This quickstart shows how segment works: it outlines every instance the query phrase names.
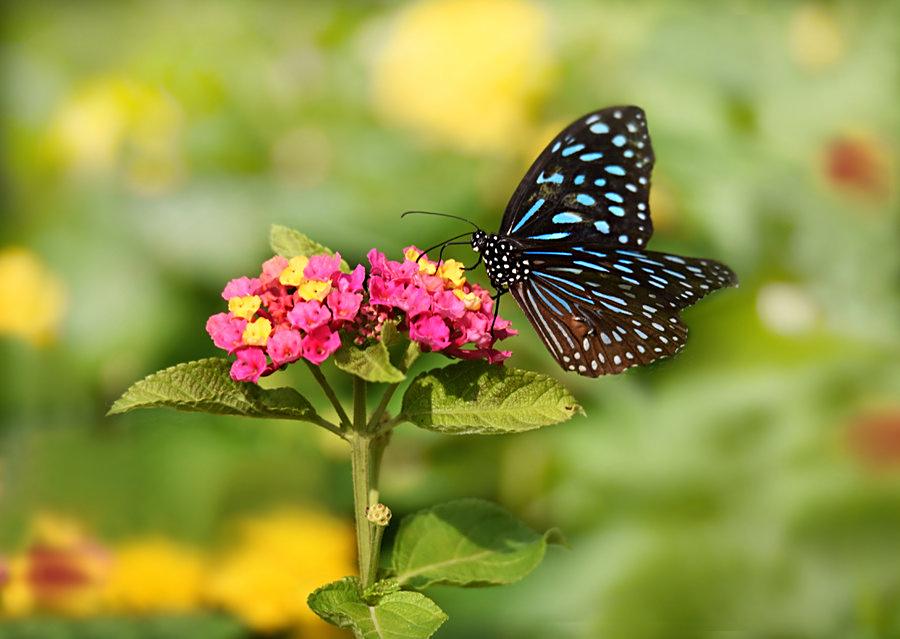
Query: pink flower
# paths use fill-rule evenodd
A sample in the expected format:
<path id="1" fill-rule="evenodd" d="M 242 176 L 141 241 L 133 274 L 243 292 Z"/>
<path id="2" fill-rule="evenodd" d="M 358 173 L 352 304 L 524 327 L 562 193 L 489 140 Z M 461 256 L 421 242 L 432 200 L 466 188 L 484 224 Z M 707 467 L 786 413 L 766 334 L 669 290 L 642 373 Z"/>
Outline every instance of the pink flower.
<path id="1" fill-rule="evenodd" d="M 345 292 L 358 293 L 363 290 L 363 283 L 365 279 L 365 268 L 361 265 L 357 265 L 355 269 L 349 274 L 343 274 L 338 281 L 338 289 Z"/>
<path id="2" fill-rule="evenodd" d="M 274 256 L 262 264 L 262 272 L 260 278 L 262 285 L 267 286 L 274 281 L 277 282 L 281 273 L 288 266 L 288 262 L 287 258 L 280 256 Z"/>
<path id="3" fill-rule="evenodd" d="M 300 358 L 302 354 L 302 337 L 299 331 L 286 329 L 282 329 L 275 332 L 268 340 L 266 349 L 269 356 L 276 367 L 292 362 Z"/>
<path id="4" fill-rule="evenodd" d="M 302 341 L 302 352 L 304 358 L 313 363 L 319 365 L 341 346 L 340 336 L 337 332 L 333 332 L 326 326 L 321 326 L 306 334 Z"/>
<path id="5" fill-rule="evenodd" d="M 363 296 L 357 293 L 343 292 L 339 290 L 334 290 L 329 295 L 327 299 L 328 306 L 332 311 L 335 320 L 339 320 L 352 321 L 358 313 Z"/>
<path id="6" fill-rule="evenodd" d="M 296 327 L 308 332 L 314 329 L 324 325 L 331 320 L 331 314 L 328 309 L 316 300 L 297 302 L 293 308 L 287 315 L 287 319 L 292 326 Z"/>
<path id="7" fill-rule="evenodd" d="M 247 324 L 246 320 L 235 317 L 229 313 L 222 312 L 214 315 L 209 318 L 206 324 L 206 329 L 216 346 L 221 349 L 231 352 L 242 344 L 242 334 Z"/>
<path id="8" fill-rule="evenodd" d="M 222 296 L 226 301 L 234 297 L 239 297 L 257 294 L 261 282 L 259 278 L 240 277 L 229 281 L 222 292 Z"/>
<path id="9" fill-rule="evenodd" d="M 381 277 L 377 276 L 369 277 L 369 302 L 374 305 L 395 306 L 404 290 L 403 284 L 393 281 L 388 281 Z"/>
<path id="10" fill-rule="evenodd" d="M 333 274 L 340 271 L 341 256 L 336 252 L 333 256 L 321 255 L 317 255 L 310 258 L 308 263 L 304 270 L 303 276 L 309 279 L 324 281 L 330 280 Z"/>
<path id="11" fill-rule="evenodd" d="M 265 354 L 262 348 L 256 347 L 251 347 L 238 350 L 236 354 L 236 360 L 232 365 L 230 373 L 233 380 L 245 382 L 257 382 L 260 377 L 265 371 L 267 366 L 267 362 Z"/>
<path id="12" fill-rule="evenodd" d="M 424 289 L 413 284 L 409 284 L 394 302 L 394 305 L 405 311 L 408 317 L 414 317 L 429 310 L 431 306 L 431 299 Z"/>
<path id="13" fill-rule="evenodd" d="M 434 311 L 443 317 L 449 319 L 461 319 L 466 313 L 466 308 L 463 302 L 451 291 L 442 291 L 434 294 L 432 307 Z"/>
<path id="14" fill-rule="evenodd" d="M 437 315 L 428 314 L 422 316 L 410 324 L 409 330 L 411 339 L 425 346 L 434 351 L 438 351 L 443 349 L 450 345 L 449 337 L 450 333 L 449 329 L 443 320 Z"/>

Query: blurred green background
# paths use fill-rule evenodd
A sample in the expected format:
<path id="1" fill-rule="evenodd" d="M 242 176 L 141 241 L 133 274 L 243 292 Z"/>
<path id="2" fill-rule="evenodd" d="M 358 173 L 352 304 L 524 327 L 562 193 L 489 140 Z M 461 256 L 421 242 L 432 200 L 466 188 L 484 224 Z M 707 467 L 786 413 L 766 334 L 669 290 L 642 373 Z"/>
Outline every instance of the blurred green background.
<path id="1" fill-rule="evenodd" d="M 348 460 L 342 448 L 307 425 L 152 411 L 107 420 L 105 409 L 131 382 L 162 367 L 217 353 L 204 331 L 205 318 L 224 307 L 219 293 L 227 279 L 259 271 L 271 222 L 294 226 L 357 263 L 373 245 L 397 258 L 406 244 L 428 245 L 461 231 L 446 219 L 397 217 L 409 208 L 454 212 L 494 229 L 517 181 L 539 150 L 568 121 L 599 106 L 634 103 L 646 109 L 657 157 L 651 206 L 657 229 L 651 248 L 723 260 L 739 274 L 742 287 L 716 294 L 686 314 L 692 338 L 680 357 L 616 377 L 589 380 L 559 372 L 513 304 L 503 310 L 519 329 L 511 365 L 557 374 L 585 405 L 587 418 L 515 437 L 446 437 L 401 427 L 384 463 L 383 498 L 398 516 L 443 499 L 475 495 L 497 500 L 538 528 L 562 527 L 572 548 L 551 550 L 544 564 L 521 585 L 485 591 L 438 590 L 434 598 L 451 615 L 439 638 L 532 638 L 813 637 L 852 639 L 900 637 L 900 247 L 897 199 L 900 2 L 770 2 L 446 0 L 423 2 L 147 2 L 5 3 L 2 30 L 3 223 L 0 232 L 0 351 L 3 364 L 0 541 L 4 637 L 163 637 L 330 636 L 302 604 L 308 589 L 353 570 Z M 274 381 L 296 384 L 328 412 L 305 370 Z M 42 583 L 27 568 L 43 561 L 53 568 Z M 442 364 L 434 355 L 417 366 Z"/>

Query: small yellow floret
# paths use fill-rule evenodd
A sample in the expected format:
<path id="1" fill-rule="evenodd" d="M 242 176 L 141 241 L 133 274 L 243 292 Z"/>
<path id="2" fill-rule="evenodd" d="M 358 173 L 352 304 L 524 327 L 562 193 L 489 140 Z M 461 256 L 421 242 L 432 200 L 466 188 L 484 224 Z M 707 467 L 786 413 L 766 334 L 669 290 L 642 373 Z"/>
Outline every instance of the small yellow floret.
<path id="1" fill-rule="evenodd" d="M 272 326 L 270 321 L 265 318 L 259 318 L 255 321 L 247 324 L 243 333 L 242 337 L 244 344 L 258 346 L 265 346 L 272 331 Z"/>
<path id="2" fill-rule="evenodd" d="M 465 271 L 461 262 L 453 259 L 449 259 L 442 263 L 438 271 L 438 275 L 447 280 L 455 289 L 466 283 Z"/>
<path id="3" fill-rule="evenodd" d="M 464 304 L 467 310 L 478 311 L 482 306 L 481 298 L 473 292 L 465 292 L 460 288 L 456 288 L 453 292 Z"/>
<path id="4" fill-rule="evenodd" d="M 406 259 L 418 263 L 419 272 L 424 273 L 427 275 L 434 275 L 437 270 L 437 265 L 426 258 L 420 259 L 421 252 L 414 248 L 411 248 L 406 251 L 404 255 Z"/>
<path id="5" fill-rule="evenodd" d="M 332 288 L 331 282 L 326 282 L 315 280 L 305 280 L 298 286 L 297 291 L 298 296 L 303 300 L 308 301 L 313 300 L 322 301 L 330 292 Z"/>
<path id="6" fill-rule="evenodd" d="M 286 286 L 299 286 L 305 281 L 304 272 L 309 260 L 306 256 L 295 256 L 290 259 L 287 267 L 282 272 L 279 277 L 280 283 Z"/>
<path id="7" fill-rule="evenodd" d="M 261 300 L 259 296 L 253 295 L 233 297 L 228 302 L 229 311 L 235 316 L 243 319 L 250 320 L 259 309 L 261 304 Z"/>

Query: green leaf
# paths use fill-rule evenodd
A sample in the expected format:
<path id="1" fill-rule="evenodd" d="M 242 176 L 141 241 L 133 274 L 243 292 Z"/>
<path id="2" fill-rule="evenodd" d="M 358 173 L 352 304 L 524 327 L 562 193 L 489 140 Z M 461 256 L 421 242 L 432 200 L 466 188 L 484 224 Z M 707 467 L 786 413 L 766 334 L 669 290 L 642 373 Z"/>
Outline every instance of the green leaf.
<path id="1" fill-rule="evenodd" d="M 230 362 L 223 358 L 210 358 L 180 364 L 155 373 L 132 385 L 110 408 L 108 415 L 123 413 L 139 408 L 169 407 L 184 411 L 202 412 L 268 418 L 281 418 L 310 421 L 317 413 L 308 400 L 291 388 L 264 389 L 255 384 L 236 382 L 229 377 Z"/>
<path id="2" fill-rule="evenodd" d="M 462 499 L 435 506 L 407 516 L 401 523 L 391 556 L 391 569 L 401 586 L 420 589 L 439 584 L 473 587 L 509 584 L 521 579 L 531 572 L 542 560 L 548 543 L 562 540 L 556 530 L 540 535 L 494 503 L 476 499 Z"/>
<path id="3" fill-rule="evenodd" d="M 421 346 L 416 342 L 412 341 L 405 335 L 400 332 L 397 327 L 397 322 L 387 322 L 382 329 L 382 340 L 386 345 L 391 353 L 391 361 L 398 368 L 406 373 L 421 353 Z"/>
<path id="4" fill-rule="evenodd" d="M 325 254 L 330 256 L 335 254 L 332 250 L 316 242 L 300 232 L 285 226 L 273 224 L 270 230 L 270 244 L 274 253 L 289 258 L 301 255 L 308 256 Z M 349 265 L 342 259 L 340 267 L 342 271 L 349 272 Z"/>
<path id="5" fill-rule="evenodd" d="M 552 378 L 542 374 L 488 364 L 483 362 L 468 361 L 425 372 L 415 378 L 405 392 L 402 404 L 402 414 L 410 422 L 425 429 L 454 434 L 497 434 L 526 431 L 568 420 L 577 412 L 584 412 L 569 391 Z"/>
<path id="6" fill-rule="evenodd" d="M 334 358 L 335 365 L 340 369 L 370 382 L 385 383 L 397 383 L 405 380 L 405 374 L 391 363 L 390 352 L 383 341 L 378 341 L 365 348 L 360 348 L 351 343 L 343 346 L 335 353 Z"/>
<path id="7" fill-rule="evenodd" d="M 433 601 L 420 593 L 405 591 L 398 591 L 385 594 L 374 604 L 367 604 L 360 595 L 358 578 L 347 577 L 317 589 L 308 598 L 308 606 L 327 622 L 342 628 L 352 628 L 356 636 L 365 639 L 427 639 L 446 621 L 447 616 Z"/>

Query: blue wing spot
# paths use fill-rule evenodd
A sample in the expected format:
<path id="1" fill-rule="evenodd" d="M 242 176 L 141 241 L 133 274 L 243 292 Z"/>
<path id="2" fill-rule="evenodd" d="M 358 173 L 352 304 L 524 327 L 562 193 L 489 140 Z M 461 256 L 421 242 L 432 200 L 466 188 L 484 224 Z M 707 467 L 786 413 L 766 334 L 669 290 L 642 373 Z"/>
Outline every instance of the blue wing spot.
<path id="1" fill-rule="evenodd" d="M 625 188 L 634 193 L 638 191 L 636 185 L 630 183 L 626 183 L 628 184 L 625 184 Z"/>
<path id="2" fill-rule="evenodd" d="M 571 212 L 562 212 L 564 213 L 559 213 L 553 216 L 552 221 L 557 224 L 568 223 L 574 223 L 582 221 L 581 216 Z"/>
<path id="3" fill-rule="evenodd" d="M 621 195 L 617 193 L 613 192 L 607 192 L 603 195 L 608 199 L 614 202 L 621 203 L 624 201 Z"/>
<path id="4" fill-rule="evenodd" d="M 604 134 L 609 133 L 610 129 L 607 125 L 601 122 L 597 122 L 590 127 L 590 131 L 596 134 Z"/>
<path id="5" fill-rule="evenodd" d="M 635 272 L 631 269 L 618 263 L 613 263 L 612 267 L 623 272 L 628 273 L 632 273 Z"/>
<path id="6" fill-rule="evenodd" d="M 604 168 L 606 172 L 614 175 L 625 176 L 626 174 L 625 170 L 623 167 L 616 165 L 608 165 Z"/>
<path id="7" fill-rule="evenodd" d="M 633 150 L 629 149 L 628 149 L 623 152 L 623 157 L 628 158 L 633 158 L 635 154 Z"/>
<path id="8" fill-rule="evenodd" d="M 622 276 L 621 279 L 635 286 L 639 286 L 641 285 L 639 281 L 632 278 L 626 276 Z"/>
<path id="9" fill-rule="evenodd" d="M 594 223 L 595 228 L 602 233 L 607 234 L 610 232 L 610 226 L 605 220 L 599 220 Z"/>
<path id="10" fill-rule="evenodd" d="M 590 195 L 581 193 L 576 196 L 576 201 L 580 204 L 587 206 L 592 206 L 596 204 L 596 200 Z"/>
<path id="11" fill-rule="evenodd" d="M 545 177 L 543 171 L 535 182 L 538 184 L 542 184 L 548 182 L 558 184 L 562 184 L 564 177 L 561 173 L 552 173 L 549 177 Z"/>
<path id="12" fill-rule="evenodd" d="M 624 146 L 626 142 L 626 137 L 620 134 L 613 137 L 611 141 L 615 146 L 620 147 Z"/>
<path id="13" fill-rule="evenodd" d="M 551 255 L 571 257 L 573 255 L 569 252 L 546 251 L 530 250 L 525 252 L 526 255 Z"/>
<path id="14" fill-rule="evenodd" d="M 586 267 L 595 270 L 608 273 L 610 271 L 604 267 L 590 262 L 581 261 L 575 260 L 577 261 L 573 261 L 573 264 Z"/>
<path id="15" fill-rule="evenodd" d="M 595 186 L 602 187 L 606 185 L 606 180 L 603 178 L 599 178 L 594 181 Z"/>
<path id="16" fill-rule="evenodd" d="M 618 239 L 620 243 L 627 243 L 628 241 L 628 236 L 624 234 L 623 234 L 619 236 Z"/>
<path id="17" fill-rule="evenodd" d="M 579 185 L 583 184 L 585 180 L 585 176 L 583 175 L 577 175 L 574 179 L 574 183 L 575 185 Z"/>
<path id="18" fill-rule="evenodd" d="M 592 153 L 587 153 L 580 156 L 580 160 L 588 162 L 596 160 L 603 157 L 603 154 L 600 152 L 594 152 Z"/>
<path id="19" fill-rule="evenodd" d="M 591 255 L 601 258 L 606 258 L 607 254 L 601 252 L 593 251 L 586 249 L 582 247 L 575 247 L 576 249 Z"/>
<path id="20" fill-rule="evenodd" d="M 571 234 L 568 232 L 557 232 L 555 233 L 550 233 L 533 236 L 530 236 L 529 239 L 542 240 L 548 240 L 563 239 Z"/>
<path id="21" fill-rule="evenodd" d="M 581 291 L 587 290 L 584 287 L 573 281 L 556 276 L 546 273 L 542 272 L 534 273 L 540 277 L 558 281 Z"/>
<path id="22" fill-rule="evenodd" d="M 622 298 L 602 293 L 598 292 L 593 293 L 599 297 L 624 306 L 627 304 Z"/>
<path id="23" fill-rule="evenodd" d="M 585 144 L 576 144 L 567 147 L 562 150 L 561 154 L 563 157 L 567 157 L 585 148 Z"/>
<path id="24" fill-rule="evenodd" d="M 510 233 L 514 233 L 526 223 L 541 207 L 545 202 L 544 198 L 539 198 L 511 230 Z"/>
<path id="25" fill-rule="evenodd" d="M 635 334 L 636 334 L 643 339 L 648 339 L 648 335 L 640 330 L 638 329 L 634 329 Z"/>
<path id="26" fill-rule="evenodd" d="M 668 269 L 664 268 L 663 271 L 664 272 L 677 278 L 684 280 L 687 278 L 682 274 L 678 272 Z"/>
<path id="27" fill-rule="evenodd" d="M 617 206 L 609 206 L 608 209 L 610 213 L 619 217 L 624 217 L 625 213 L 624 208 Z"/>
<path id="28" fill-rule="evenodd" d="M 551 150 L 551 152 L 555 153 L 556 152 L 558 151 L 561 145 L 561 141 L 557 141 L 553 146 Z"/>
<path id="29" fill-rule="evenodd" d="M 556 311 L 556 307 L 548 300 L 544 294 L 545 292 L 554 298 L 567 312 L 571 313 L 572 311 L 571 306 L 562 298 L 541 286 L 535 286 L 534 288 L 545 303 L 549 307 Z"/>

